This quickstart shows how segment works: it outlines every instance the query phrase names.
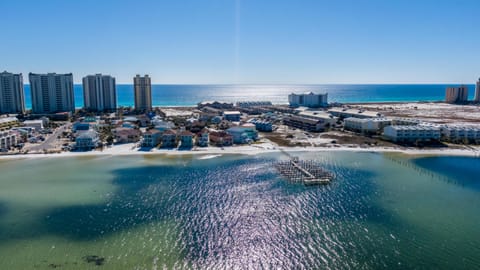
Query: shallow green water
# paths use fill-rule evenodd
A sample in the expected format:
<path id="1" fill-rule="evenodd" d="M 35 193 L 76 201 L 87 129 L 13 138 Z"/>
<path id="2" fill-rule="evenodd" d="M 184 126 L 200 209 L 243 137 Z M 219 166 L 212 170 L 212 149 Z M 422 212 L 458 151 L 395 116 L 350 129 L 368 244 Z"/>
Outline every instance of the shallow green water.
<path id="1" fill-rule="evenodd" d="M 440 157 L 410 160 L 397 156 L 369 153 L 302 153 L 302 158 L 319 160 L 337 176 L 329 186 L 308 187 L 287 182 L 277 174 L 271 165 L 278 155 L 232 156 L 210 159 L 198 157 L 130 156 L 126 157 L 58 158 L 0 161 L 0 269 L 137 269 L 192 268 L 196 269 L 253 268 L 395 269 L 416 268 L 441 269 L 474 269 L 480 265 L 480 211 L 480 193 L 475 175 L 479 173 L 480 159 Z M 461 167 L 466 173 L 457 173 L 458 166 L 445 169 L 450 164 L 468 164 Z M 87 256 L 98 256 L 100 265 L 87 261 Z"/>

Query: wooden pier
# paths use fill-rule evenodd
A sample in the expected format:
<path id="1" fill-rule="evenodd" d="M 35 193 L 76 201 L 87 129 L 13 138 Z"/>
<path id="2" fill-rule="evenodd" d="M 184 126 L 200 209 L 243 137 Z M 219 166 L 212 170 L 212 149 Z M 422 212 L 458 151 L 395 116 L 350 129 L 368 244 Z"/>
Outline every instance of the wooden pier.
<path id="1" fill-rule="evenodd" d="M 331 179 L 333 178 L 333 174 L 329 172 L 324 169 L 316 162 L 311 160 L 307 160 L 303 161 L 297 157 L 293 157 L 286 161 L 281 161 L 274 164 L 275 167 L 279 172 L 282 176 L 286 177 L 289 181 L 302 183 L 306 185 L 326 184 L 330 183 Z"/>

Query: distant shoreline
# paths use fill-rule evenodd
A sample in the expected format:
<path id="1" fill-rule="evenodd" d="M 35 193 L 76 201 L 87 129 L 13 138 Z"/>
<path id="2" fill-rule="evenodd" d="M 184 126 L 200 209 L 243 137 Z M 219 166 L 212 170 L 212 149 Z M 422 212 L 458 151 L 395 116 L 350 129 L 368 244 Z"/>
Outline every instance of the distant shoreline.
<path id="1" fill-rule="evenodd" d="M 373 105 L 377 104 L 382 105 L 388 105 L 414 103 L 414 104 L 431 103 L 444 103 L 444 100 L 417 100 L 415 101 L 372 101 L 350 102 L 332 102 L 344 105 L 352 105 L 356 106 L 361 105 Z M 153 104 L 152 107 L 155 108 L 196 108 L 198 104 L 186 105 L 157 105 Z M 290 104 L 287 102 L 285 103 L 272 103 L 272 105 L 277 106 L 287 106 Z M 132 105 L 119 105 L 118 108 L 124 107 L 126 108 L 133 107 L 133 103 Z M 84 107 L 75 107 L 76 110 L 80 110 Z M 31 107 L 26 107 L 27 111 L 31 109 Z M 222 99 L 218 101 L 223 101 Z M 464 105 L 469 105 L 468 103 Z"/>
<path id="2" fill-rule="evenodd" d="M 330 102 L 337 102 L 345 104 L 394 102 L 435 102 L 444 100 L 446 86 L 459 85 L 455 83 L 445 83 L 425 84 L 239 84 L 152 84 L 152 102 L 154 107 L 196 106 L 197 103 L 206 100 L 214 100 L 231 102 L 244 101 L 267 100 L 276 105 L 288 104 L 288 94 L 294 92 L 299 93 L 309 91 L 316 93 L 328 93 Z M 126 107 L 133 106 L 133 86 L 130 82 L 126 84 L 117 84 L 117 105 Z M 83 88 L 81 84 L 74 84 L 75 107 L 79 109 L 83 107 Z M 31 90 L 29 84 L 25 84 L 24 88 L 26 109 L 31 108 Z M 470 89 L 474 89 L 475 84 L 467 84 Z M 474 99 L 471 90 L 469 99 Z"/>

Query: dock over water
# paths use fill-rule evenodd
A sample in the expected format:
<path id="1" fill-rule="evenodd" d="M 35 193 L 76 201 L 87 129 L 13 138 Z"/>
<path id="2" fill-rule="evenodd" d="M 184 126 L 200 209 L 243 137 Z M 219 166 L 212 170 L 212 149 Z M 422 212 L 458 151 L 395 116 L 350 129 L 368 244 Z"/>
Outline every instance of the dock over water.
<path id="1" fill-rule="evenodd" d="M 331 179 L 333 178 L 333 174 L 326 170 L 321 167 L 319 163 L 312 160 L 301 160 L 297 157 L 292 157 L 287 161 L 280 161 L 274 164 L 275 167 L 279 172 L 282 176 L 286 177 L 289 181 L 302 183 L 306 185 L 326 184 L 330 183 Z"/>

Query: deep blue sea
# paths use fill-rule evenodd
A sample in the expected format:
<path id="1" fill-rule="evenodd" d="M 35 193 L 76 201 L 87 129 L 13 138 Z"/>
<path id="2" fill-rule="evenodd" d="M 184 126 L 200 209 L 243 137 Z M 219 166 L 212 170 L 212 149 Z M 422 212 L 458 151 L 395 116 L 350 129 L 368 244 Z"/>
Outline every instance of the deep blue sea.
<path id="1" fill-rule="evenodd" d="M 327 85 L 152 85 L 152 97 L 154 106 L 193 106 L 202 101 L 209 100 L 215 100 L 231 102 L 244 101 L 254 101 L 265 100 L 273 102 L 275 104 L 284 104 L 288 103 L 288 94 L 293 92 L 298 93 L 310 91 L 321 93 L 328 92 L 329 96 L 329 102 L 387 102 L 410 101 L 439 101 L 444 100 L 446 87 L 452 85 L 436 84 L 406 85 L 404 84 L 389 84 L 382 85 L 378 84 L 368 85 L 334 85 L 331 84 Z M 118 101 L 118 106 L 133 106 L 134 101 L 133 92 L 133 85 L 128 85 L 123 84 L 117 85 Z M 75 84 L 75 104 L 77 108 L 83 107 L 83 92 L 81 84 Z M 30 86 L 25 84 L 25 96 L 27 109 L 31 108 L 31 101 Z M 469 84 L 470 94 L 470 99 L 473 99 L 475 86 Z"/>

